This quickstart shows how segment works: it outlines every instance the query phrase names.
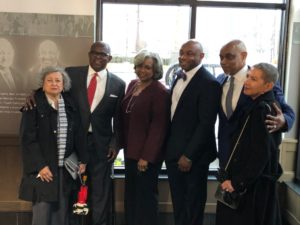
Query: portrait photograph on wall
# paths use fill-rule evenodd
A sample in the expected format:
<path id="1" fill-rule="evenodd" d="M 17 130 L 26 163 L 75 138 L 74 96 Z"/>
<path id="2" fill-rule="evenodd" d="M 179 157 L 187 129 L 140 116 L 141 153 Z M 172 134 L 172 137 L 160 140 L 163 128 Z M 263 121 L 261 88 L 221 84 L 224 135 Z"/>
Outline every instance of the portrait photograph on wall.
<path id="1" fill-rule="evenodd" d="M 16 13 L 0 12 L 0 125 L 0 135 L 17 135 L 21 116 L 20 109 L 25 103 L 27 97 L 34 90 L 39 87 L 37 76 L 42 69 L 48 66 L 55 66 L 62 67 L 84 65 L 88 65 L 88 53 L 90 45 L 93 41 L 94 29 L 94 17 L 81 15 L 63 15 L 30 13 Z"/>

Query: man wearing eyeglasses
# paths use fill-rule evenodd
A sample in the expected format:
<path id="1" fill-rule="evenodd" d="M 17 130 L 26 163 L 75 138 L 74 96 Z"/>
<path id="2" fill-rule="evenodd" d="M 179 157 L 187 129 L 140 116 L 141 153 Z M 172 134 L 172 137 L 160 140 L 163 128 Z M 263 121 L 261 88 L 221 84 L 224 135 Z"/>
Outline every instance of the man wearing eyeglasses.
<path id="1" fill-rule="evenodd" d="M 107 212 L 110 193 L 111 181 L 110 177 L 112 164 L 117 155 L 119 149 L 118 144 L 118 132 L 119 121 L 117 116 L 120 108 L 120 103 L 124 95 L 125 89 L 125 82 L 107 70 L 106 66 L 112 59 L 110 47 L 107 43 L 101 42 L 95 42 L 92 45 L 88 54 L 89 58 L 89 65 L 77 67 L 70 67 L 66 69 L 72 81 L 71 93 L 78 106 L 80 112 L 82 124 L 87 137 L 88 153 L 88 163 L 87 170 L 89 182 L 89 200 L 91 213 L 92 225 L 107 225 Z"/>

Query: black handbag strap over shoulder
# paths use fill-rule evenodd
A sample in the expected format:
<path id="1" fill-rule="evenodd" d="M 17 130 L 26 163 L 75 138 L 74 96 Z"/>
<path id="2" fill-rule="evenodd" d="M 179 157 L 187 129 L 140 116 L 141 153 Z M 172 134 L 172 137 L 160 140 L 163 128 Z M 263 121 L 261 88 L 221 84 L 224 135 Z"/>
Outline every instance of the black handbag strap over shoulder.
<path id="1" fill-rule="evenodd" d="M 225 171 L 226 171 L 228 167 L 235 152 L 238 144 L 242 135 L 247 124 L 250 117 L 250 115 L 248 115 L 244 124 L 235 144 L 229 158 L 225 167 Z"/>

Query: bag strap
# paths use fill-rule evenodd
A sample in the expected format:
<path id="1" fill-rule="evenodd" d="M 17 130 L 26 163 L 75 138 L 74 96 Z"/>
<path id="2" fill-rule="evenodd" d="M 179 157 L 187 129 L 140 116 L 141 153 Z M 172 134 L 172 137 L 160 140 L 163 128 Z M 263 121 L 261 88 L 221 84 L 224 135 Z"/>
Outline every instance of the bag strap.
<path id="1" fill-rule="evenodd" d="M 225 171 L 226 171 L 233 156 L 235 151 L 236 151 L 237 146 L 243 133 L 248 121 L 250 117 L 250 116 L 249 114 L 243 126 L 241 131 L 235 144 L 232 152 L 231 153 L 231 154 L 225 167 Z"/>

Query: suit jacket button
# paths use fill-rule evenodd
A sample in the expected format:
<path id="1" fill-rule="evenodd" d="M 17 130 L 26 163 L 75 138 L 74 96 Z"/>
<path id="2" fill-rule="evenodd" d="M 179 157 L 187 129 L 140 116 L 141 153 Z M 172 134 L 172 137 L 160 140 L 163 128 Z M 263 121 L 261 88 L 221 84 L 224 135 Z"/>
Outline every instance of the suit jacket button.
<path id="1" fill-rule="evenodd" d="M 55 134 L 58 132 L 55 130 L 52 132 Z"/>

